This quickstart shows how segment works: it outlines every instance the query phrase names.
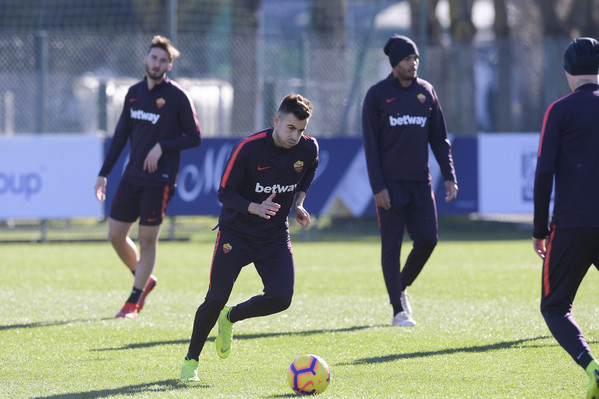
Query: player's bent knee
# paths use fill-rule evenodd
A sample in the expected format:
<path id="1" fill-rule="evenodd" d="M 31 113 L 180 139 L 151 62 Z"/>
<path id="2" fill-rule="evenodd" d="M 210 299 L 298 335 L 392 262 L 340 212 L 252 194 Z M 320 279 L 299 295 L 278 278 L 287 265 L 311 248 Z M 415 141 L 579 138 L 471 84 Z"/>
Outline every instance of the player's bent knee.
<path id="1" fill-rule="evenodd" d="M 200 306 L 198 310 L 198 312 L 201 308 L 203 310 L 207 310 L 215 312 L 219 312 L 225 307 L 227 300 L 226 298 L 219 298 L 206 296 L 205 300 Z"/>
<path id="2" fill-rule="evenodd" d="M 113 246 L 117 246 L 122 244 L 127 241 L 126 240 L 126 235 L 124 238 L 122 235 L 109 231 L 107 235 L 108 240 Z"/>
<path id="3" fill-rule="evenodd" d="M 551 303 L 547 301 L 541 301 L 540 309 L 541 313 L 545 319 L 552 317 L 562 317 L 566 314 L 570 312 L 571 305 L 567 302 L 559 303 Z"/>
<path id="4" fill-rule="evenodd" d="M 270 301 L 274 311 L 279 312 L 283 311 L 289 308 L 291 304 L 292 298 L 291 296 L 270 296 Z"/>
<path id="5" fill-rule="evenodd" d="M 422 239 L 417 242 L 414 243 L 414 245 L 427 250 L 431 251 L 436 247 L 438 240 L 434 238 L 431 238 L 427 239 Z"/>

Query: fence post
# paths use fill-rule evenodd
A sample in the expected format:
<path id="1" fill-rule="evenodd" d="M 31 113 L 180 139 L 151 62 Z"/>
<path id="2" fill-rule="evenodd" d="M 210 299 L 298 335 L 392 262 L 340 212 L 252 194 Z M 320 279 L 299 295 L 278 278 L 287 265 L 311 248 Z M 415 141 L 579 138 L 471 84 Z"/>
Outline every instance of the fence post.
<path id="1" fill-rule="evenodd" d="M 48 35 L 46 31 L 38 31 L 36 36 L 38 67 L 38 82 L 39 88 L 37 108 L 38 106 L 37 133 L 44 133 L 48 132 L 48 108 L 47 93 L 48 71 Z"/>

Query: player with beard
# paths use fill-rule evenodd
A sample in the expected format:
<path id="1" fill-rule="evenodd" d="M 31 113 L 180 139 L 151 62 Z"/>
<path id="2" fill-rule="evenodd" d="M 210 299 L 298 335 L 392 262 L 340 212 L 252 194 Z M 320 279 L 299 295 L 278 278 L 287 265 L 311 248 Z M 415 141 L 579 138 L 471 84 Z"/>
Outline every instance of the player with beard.
<path id="1" fill-rule="evenodd" d="M 158 239 L 167 204 L 174 194 L 180 165 L 180 152 L 185 149 L 199 146 L 201 141 L 200 129 L 194 105 L 186 92 L 166 75 L 172 68 L 173 62 L 180 54 L 167 38 L 155 35 L 144 60 L 146 75 L 143 80 L 130 87 L 126 95 L 122 112 L 95 185 L 95 193 L 98 201 L 105 201 L 107 178 L 129 140 L 131 149 L 129 160 L 111 205 L 108 227 L 108 238 L 120 259 L 134 275 L 133 288 L 129 297 L 116 317 L 135 318 L 144 305 L 147 294 L 157 285 L 157 279 L 152 273 L 155 265 Z M 133 224 L 139 218 L 138 234 L 139 251 L 129 235 Z"/>
<path id="2" fill-rule="evenodd" d="M 363 105 L 362 121 L 364 144 L 369 178 L 375 201 L 382 243 L 382 269 L 394 316 L 392 322 L 393 326 L 415 326 L 405 291 L 414 281 L 421 271 L 436 245 L 438 237 L 437 214 L 428 161 L 429 144 L 440 167 L 445 183 L 446 192 L 445 201 L 450 201 L 456 198 L 458 187 L 443 113 L 433 86 L 428 82 L 418 77 L 419 53 L 415 43 L 405 36 L 393 35 L 383 48 L 392 66 L 391 74 L 371 87 L 367 92 Z M 413 241 L 413 248 L 400 273 L 400 252 L 405 228 Z"/>

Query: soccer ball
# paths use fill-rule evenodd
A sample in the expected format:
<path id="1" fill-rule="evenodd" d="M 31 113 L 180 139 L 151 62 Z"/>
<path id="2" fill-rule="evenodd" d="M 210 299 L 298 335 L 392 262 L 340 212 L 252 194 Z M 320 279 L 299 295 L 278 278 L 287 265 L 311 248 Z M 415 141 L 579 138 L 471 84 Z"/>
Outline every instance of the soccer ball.
<path id="1" fill-rule="evenodd" d="M 324 392 L 328 387 L 330 380 L 330 374 L 329 367 L 323 359 L 315 355 L 304 355 L 295 359 L 288 368 L 287 375 L 289 385 L 296 393 L 312 395 Z"/>

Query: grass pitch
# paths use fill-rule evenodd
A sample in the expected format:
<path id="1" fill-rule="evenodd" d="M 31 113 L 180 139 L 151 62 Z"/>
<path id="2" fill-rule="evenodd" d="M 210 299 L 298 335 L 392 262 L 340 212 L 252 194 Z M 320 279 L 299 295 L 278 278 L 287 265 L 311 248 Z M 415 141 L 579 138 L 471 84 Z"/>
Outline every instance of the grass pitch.
<path id="1" fill-rule="evenodd" d="M 456 239 L 441 228 L 440 242 L 420 277 L 408 291 L 418 326 L 411 328 L 391 328 L 392 314 L 380 269 L 378 237 L 370 235 L 344 240 L 304 240 L 295 236 L 293 243 L 296 265 L 295 300 L 287 311 L 267 317 L 246 320 L 235 324 L 232 354 L 225 360 L 219 358 L 214 349 L 215 328 L 212 332 L 200 358 L 200 383 L 179 383 L 180 364 L 185 355 L 195 312 L 207 289 L 214 233 L 186 242 L 160 242 L 156 272 L 160 283 L 141 314 L 134 320 L 114 319 L 131 289 L 132 277 L 107 243 L 0 244 L 0 398 L 290 398 L 296 396 L 287 385 L 285 372 L 292 359 L 309 352 L 321 356 L 331 368 L 332 381 L 322 397 L 341 398 L 558 398 L 585 397 L 587 377 L 552 338 L 539 312 L 541 262 L 533 252 L 530 238 L 485 240 L 480 234 L 477 240 Z M 596 291 L 599 275 L 593 267 L 581 287 L 573 311 L 593 349 L 599 354 Z M 261 282 L 251 264 L 242 272 L 228 304 L 235 304 L 261 292 Z M 410 242 L 405 243 L 402 257 L 408 254 Z"/>

